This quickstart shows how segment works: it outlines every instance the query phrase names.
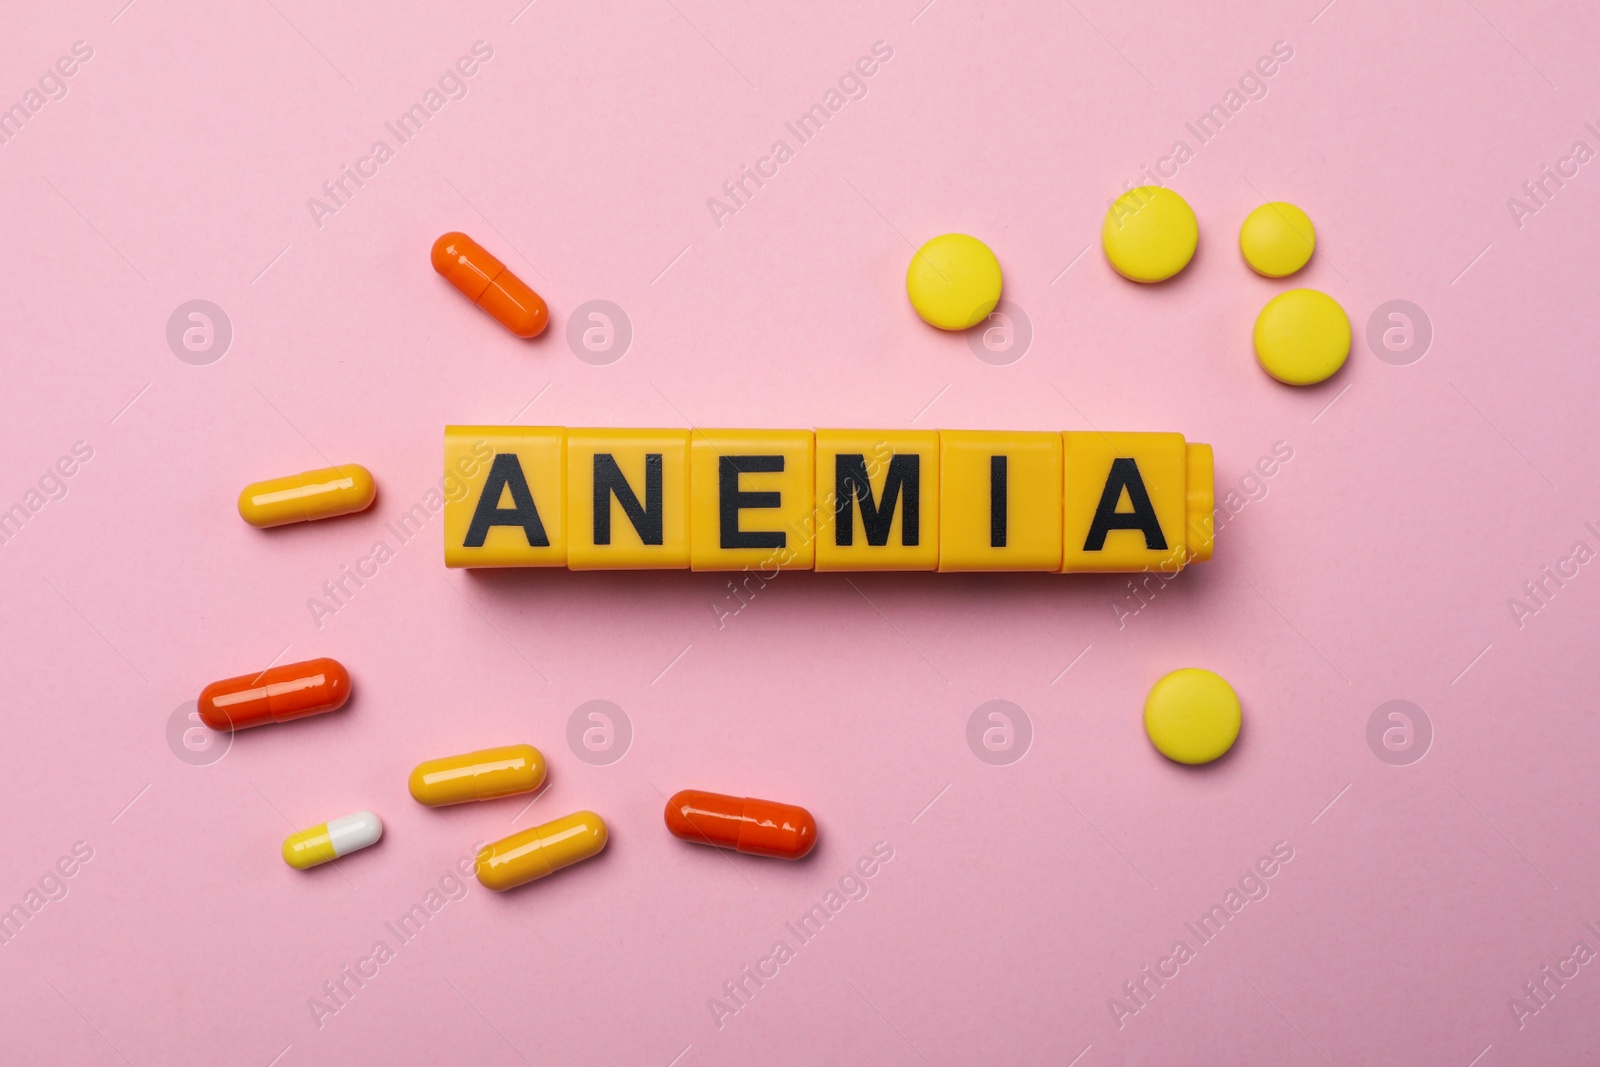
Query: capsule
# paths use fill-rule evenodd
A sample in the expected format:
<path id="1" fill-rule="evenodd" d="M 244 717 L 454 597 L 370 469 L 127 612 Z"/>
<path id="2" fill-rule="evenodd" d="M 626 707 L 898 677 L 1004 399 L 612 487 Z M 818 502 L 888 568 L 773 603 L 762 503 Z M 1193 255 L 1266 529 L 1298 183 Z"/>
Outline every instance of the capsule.
<path id="1" fill-rule="evenodd" d="M 740 853 L 788 859 L 801 859 L 813 849 L 817 840 L 816 822 L 806 808 L 753 798 L 743 798 L 694 790 L 683 790 L 670 797 L 665 810 L 665 821 L 670 832 L 680 839 L 736 850 Z"/>
<path id="2" fill-rule="evenodd" d="M 283 843 L 282 854 L 286 863 L 293 868 L 303 870 L 340 858 L 376 843 L 382 837 L 383 827 L 378 816 L 369 811 L 360 811 L 290 835 Z"/>
<path id="3" fill-rule="evenodd" d="M 434 269 L 483 310 L 519 338 L 532 338 L 543 332 L 548 322 L 548 309 L 544 300 L 501 262 L 470 237 L 460 232 L 451 232 L 441 236 L 433 245 L 431 258 Z"/>
<path id="4" fill-rule="evenodd" d="M 338 662 L 329 657 L 269 668 L 265 671 L 211 683 L 200 693 L 197 710 L 203 722 L 212 729 L 221 731 L 236 730 L 272 723 L 283 722 L 336 710 L 344 705 L 352 691 L 348 671 Z"/>
<path id="5" fill-rule="evenodd" d="M 239 515 L 249 524 L 260 529 L 304 521 L 323 519 L 363 511 L 371 505 L 376 495 L 375 480 L 366 468 L 357 464 L 345 464 L 252 483 L 241 491 L 238 501 Z"/>
<path id="6" fill-rule="evenodd" d="M 412 770 L 409 780 L 409 789 L 414 799 L 427 806 L 438 807 L 474 801 L 488 800 L 531 792 L 539 788 L 546 776 L 546 763 L 541 753 L 531 745 L 515 744 L 425 761 Z"/>
<path id="7" fill-rule="evenodd" d="M 598 854 L 605 847 L 608 838 L 607 827 L 601 817 L 590 811 L 581 811 L 523 831 L 486 846 L 476 856 L 476 875 L 481 884 L 496 891 L 504 891 L 546 876 L 558 870 Z"/>

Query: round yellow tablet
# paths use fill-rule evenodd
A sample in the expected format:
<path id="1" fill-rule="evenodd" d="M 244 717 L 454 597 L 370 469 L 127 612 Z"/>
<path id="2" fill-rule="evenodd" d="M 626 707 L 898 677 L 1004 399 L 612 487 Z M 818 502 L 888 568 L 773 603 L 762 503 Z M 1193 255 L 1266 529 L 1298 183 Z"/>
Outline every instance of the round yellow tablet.
<path id="1" fill-rule="evenodd" d="M 1262 205 L 1249 214 L 1241 227 L 1239 241 L 1241 251 L 1249 267 L 1265 277 L 1279 278 L 1294 274 L 1306 265 L 1315 249 L 1315 231 L 1310 219 L 1300 208 L 1285 202 L 1275 202 Z"/>
<path id="2" fill-rule="evenodd" d="M 963 330 L 986 320 L 999 301 L 1002 287 L 1002 273 L 997 259 L 987 245 L 972 236 L 951 233 L 928 240 L 914 255 L 906 274 L 907 293 L 916 312 L 928 324 L 944 330 Z"/>
<path id="3" fill-rule="evenodd" d="M 1276 379 L 1289 385 L 1310 385 L 1326 380 L 1339 370 L 1346 361 L 1351 346 L 1351 328 L 1345 312 L 1337 302 L 1322 292 L 1309 289 L 1295 289 L 1280 294 L 1267 303 L 1257 318 L 1253 336 L 1255 352 L 1261 366 Z"/>
<path id="4" fill-rule="evenodd" d="M 1185 668 L 1168 673 L 1152 687 L 1144 706 L 1144 725 L 1151 742 L 1166 757 L 1179 763 L 1200 764 L 1211 762 L 1226 753 L 1236 741 L 1241 727 L 1241 709 L 1238 697 L 1229 683 L 1213 672 L 1196 668 Z"/>
<path id="5" fill-rule="evenodd" d="M 1146 186 L 1131 190 L 1116 199 L 1109 208 L 1102 229 L 1102 245 L 1108 261 L 1123 276 L 1135 281 L 1147 283 L 1159 282 L 1176 275 L 1191 261 L 1197 247 L 1198 225 L 1193 211 L 1181 196 L 1164 187 Z"/>

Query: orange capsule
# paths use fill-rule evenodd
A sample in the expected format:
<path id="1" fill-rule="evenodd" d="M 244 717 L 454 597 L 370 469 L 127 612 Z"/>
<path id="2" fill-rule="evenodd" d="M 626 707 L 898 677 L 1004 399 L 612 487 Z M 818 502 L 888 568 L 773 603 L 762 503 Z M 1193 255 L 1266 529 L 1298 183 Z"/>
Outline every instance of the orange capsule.
<path id="1" fill-rule="evenodd" d="M 815 821 L 810 813 L 801 807 L 752 798 L 742 798 L 694 790 L 685 790 L 677 793 L 667 802 L 664 819 L 670 832 L 679 839 L 734 849 L 741 853 L 788 859 L 799 859 L 808 854 L 816 844 L 817 833 Z"/>
<path id="2" fill-rule="evenodd" d="M 532 338 L 543 332 L 550 316 L 545 301 L 502 263 L 469 236 L 459 232 L 451 232 L 441 236 L 433 245 L 431 258 L 434 269 L 477 305 L 519 338 Z"/>
<path id="3" fill-rule="evenodd" d="M 335 710 L 343 706 L 350 696 L 351 682 L 346 668 L 330 657 L 269 668 L 264 672 L 213 682 L 202 691 L 198 701 L 198 711 L 203 722 L 212 729 L 221 731 L 242 729 L 275 722 L 283 722 Z"/>

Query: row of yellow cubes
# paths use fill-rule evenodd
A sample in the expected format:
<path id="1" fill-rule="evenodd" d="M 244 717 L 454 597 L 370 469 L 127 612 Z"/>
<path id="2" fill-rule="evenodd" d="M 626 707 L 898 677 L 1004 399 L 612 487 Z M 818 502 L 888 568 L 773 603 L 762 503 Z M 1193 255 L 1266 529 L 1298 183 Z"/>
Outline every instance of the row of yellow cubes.
<path id="1" fill-rule="evenodd" d="M 566 566 L 574 569 L 819 570 L 1066 571 L 1166 571 L 1211 557 L 1214 466 L 1210 447 L 1170 433 L 861 430 L 593 429 L 505 426 L 449 426 L 445 433 L 445 562 L 450 567 Z"/>

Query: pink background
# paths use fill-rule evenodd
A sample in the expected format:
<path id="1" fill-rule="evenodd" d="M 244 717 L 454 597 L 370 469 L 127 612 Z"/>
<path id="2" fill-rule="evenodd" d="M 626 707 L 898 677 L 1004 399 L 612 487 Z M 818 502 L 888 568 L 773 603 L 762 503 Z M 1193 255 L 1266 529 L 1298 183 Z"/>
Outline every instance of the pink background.
<path id="1" fill-rule="evenodd" d="M 363 4 L 96 2 L 12 6 L 0 42 L 0 106 L 17 101 L 80 39 L 94 54 L 0 151 L 4 360 L 0 507 L 20 503 L 76 441 L 94 453 L 0 550 L 7 716 L 0 758 L 0 904 L 20 903 L 77 841 L 94 854 L 0 951 L 0 1046 L 8 1063 L 973 1063 L 1552 1064 L 1590 1062 L 1600 1045 L 1600 966 L 1586 965 L 1520 1026 L 1508 1002 L 1600 925 L 1593 663 L 1600 571 L 1585 565 L 1519 626 L 1507 602 L 1581 540 L 1600 550 L 1592 313 L 1599 164 L 1589 164 L 1519 226 L 1505 202 L 1582 139 L 1600 150 L 1592 7 L 1487 1 L 991 4 L 947 0 L 730 9 L 705 2 Z M 740 610 L 717 574 L 447 573 L 435 518 L 407 545 L 385 529 L 440 479 L 443 425 L 524 423 L 1172 430 L 1215 445 L 1219 491 L 1234 487 L 1281 441 L 1294 453 L 1227 524 L 1215 553 L 1139 610 L 1121 577 L 785 575 Z M 308 1005 L 449 873 L 474 844 L 585 806 L 610 820 L 612 844 L 599 859 L 503 897 L 471 884 L 330 1015 Z M 322 654 L 349 665 L 358 694 L 343 713 L 239 736 L 221 760 L 192 766 L 168 743 L 167 723 L 209 680 Z M 902 288 L 912 246 L 948 230 L 989 242 L 1035 335 L 1022 359 L 995 366 L 914 318 Z M 1201 219 L 1201 252 L 1174 283 L 1145 289 L 1114 276 L 1097 247 L 1106 200 L 1182 138 L 1197 150 L 1173 182 Z M 662 795 L 689 786 L 803 802 L 823 827 L 813 858 L 793 866 L 683 845 L 661 827 Z M 1138 714 L 1153 680 L 1190 664 L 1218 670 L 1240 691 L 1247 725 L 1232 756 L 1207 770 L 1172 766 L 1149 747 Z M 1346 369 L 1317 389 L 1280 387 L 1254 365 L 1249 328 L 1266 299 L 1298 283 L 1327 291 L 1348 309 L 1357 339 Z M 406 796 L 405 773 L 421 758 L 523 739 L 542 747 L 553 770 L 541 796 L 430 812 Z M 328 462 L 364 462 L 381 484 L 377 505 L 359 517 L 259 533 L 234 514 L 243 483 Z M 550 301 L 552 329 L 524 344 L 472 309 L 428 268 L 429 243 L 456 228 L 472 232 Z M 315 224 L 306 205 L 480 39 L 494 58 L 340 210 Z M 1318 225 L 1318 257 L 1291 282 L 1254 277 L 1235 252 L 1238 223 L 1263 197 L 1299 203 Z M 285 833 L 364 807 L 386 819 L 383 843 L 325 869 L 297 874 L 277 856 Z M 594 298 L 623 307 L 636 336 L 619 362 L 591 366 L 567 346 L 568 315 Z M 622 760 L 595 767 L 568 748 L 567 718 L 591 698 L 620 705 L 635 735 Z M 1369 315 L 1393 298 L 1422 307 L 1435 338 L 1419 362 L 1382 362 L 1364 341 Z M 168 316 L 196 297 L 224 308 L 234 339 L 219 361 L 191 366 L 167 346 Z M 968 717 L 995 698 L 1023 708 L 1034 735 L 1021 761 L 994 767 L 968 750 Z M 1431 751 L 1406 767 L 1377 759 L 1365 732 L 1375 708 L 1412 700 L 1433 724 Z M 808 145 L 784 130 L 880 40 L 894 55 Z M 1279 841 L 1294 855 L 1209 945 L 1185 930 Z M 785 931 L 881 840 L 894 855 L 810 944 Z M 1281 40 L 1294 53 L 1208 145 L 1185 130 Z M 719 229 L 705 202 L 782 137 L 796 155 Z M 319 629 L 307 601 L 382 538 L 396 555 Z M 719 1028 L 707 1003 L 782 938 L 795 955 Z M 1120 1026 L 1108 1002 L 1182 938 L 1196 956 Z"/>

